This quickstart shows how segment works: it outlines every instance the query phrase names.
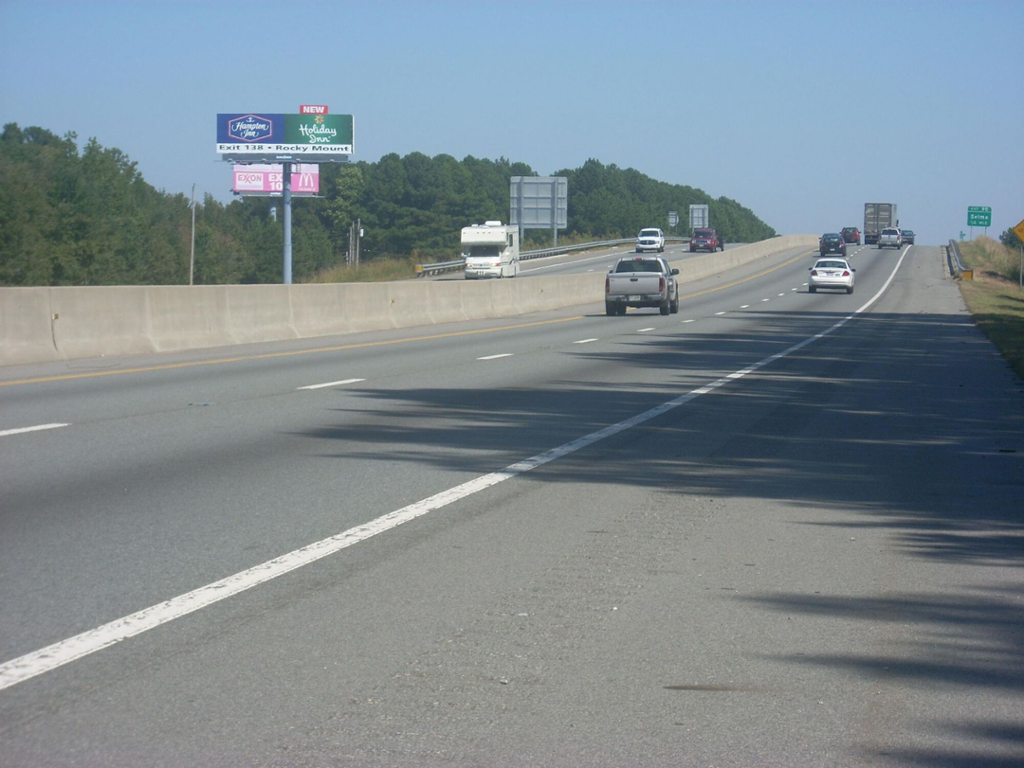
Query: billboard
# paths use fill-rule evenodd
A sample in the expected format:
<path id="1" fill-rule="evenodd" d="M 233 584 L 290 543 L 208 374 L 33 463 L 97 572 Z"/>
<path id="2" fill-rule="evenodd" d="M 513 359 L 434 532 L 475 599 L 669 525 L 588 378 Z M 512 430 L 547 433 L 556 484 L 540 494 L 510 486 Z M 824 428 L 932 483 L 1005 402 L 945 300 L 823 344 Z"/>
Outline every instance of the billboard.
<path id="1" fill-rule="evenodd" d="M 694 204 L 689 205 L 689 222 L 691 230 L 697 228 L 706 228 L 710 226 L 709 219 L 709 205 L 705 204 L 702 205 Z"/>
<path id="2" fill-rule="evenodd" d="M 513 176 L 510 180 L 510 224 L 519 226 L 520 230 L 538 228 L 555 229 L 567 227 L 567 177 L 533 177 Z"/>
<path id="3" fill-rule="evenodd" d="M 232 191 L 236 194 L 246 196 L 281 196 L 283 192 L 283 164 L 248 164 L 234 166 Z M 297 197 L 310 197 L 319 194 L 319 166 L 315 164 L 298 164 L 291 174 L 291 194 Z"/>
<path id="4" fill-rule="evenodd" d="M 354 120 L 352 115 L 251 113 L 217 114 L 217 151 L 224 159 L 242 162 L 316 162 L 347 161 L 354 148 Z"/>

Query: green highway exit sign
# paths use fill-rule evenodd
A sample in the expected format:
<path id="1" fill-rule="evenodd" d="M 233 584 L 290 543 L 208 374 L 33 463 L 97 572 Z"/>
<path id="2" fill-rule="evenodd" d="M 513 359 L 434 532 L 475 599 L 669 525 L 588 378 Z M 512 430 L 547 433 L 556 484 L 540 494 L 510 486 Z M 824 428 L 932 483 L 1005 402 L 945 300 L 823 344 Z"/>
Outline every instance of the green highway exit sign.
<path id="1" fill-rule="evenodd" d="M 986 206 L 970 206 L 968 209 L 968 226 L 975 227 L 987 227 L 991 226 L 992 209 Z"/>

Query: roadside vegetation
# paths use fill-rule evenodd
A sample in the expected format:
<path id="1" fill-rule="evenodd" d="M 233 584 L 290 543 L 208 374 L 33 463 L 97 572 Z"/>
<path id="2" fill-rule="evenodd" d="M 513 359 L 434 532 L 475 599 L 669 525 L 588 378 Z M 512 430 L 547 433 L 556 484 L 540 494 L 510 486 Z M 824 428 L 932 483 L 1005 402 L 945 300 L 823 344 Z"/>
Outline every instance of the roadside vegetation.
<path id="1" fill-rule="evenodd" d="M 980 237 L 973 241 L 959 244 L 965 263 L 973 270 L 974 280 L 960 280 L 962 295 L 978 326 L 997 347 L 1018 375 L 1024 378 L 1024 292 L 1019 288 L 1020 272 L 1020 251 L 990 238 Z"/>
<path id="2" fill-rule="evenodd" d="M 0 134 L 0 287 L 188 284 L 193 215 L 188 196 L 161 191 L 146 182 L 136 163 L 118 149 L 105 148 L 93 137 L 81 146 L 74 132 L 59 137 L 46 129 L 7 123 Z M 319 198 L 298 199 L 293 203 L 292 271 L 294 282 L 414 278 L 414 265 L 457 259 L 461 227 L 490 220 L 508 221 L 510 177 L 537 175 L 529 165 L 502 158 L 494 160 L 414 153 L 386 155 L 376 162 L 321 165 Z M 776 232 L 735 200 L 711 197 L 700 189 L 660 182 L 632 169 L 623 169 L 591 159 L 579 168 L 555 171 L 553 175 L 568 177 L 568 227 L 557 234 L 560 244 L 632 237 L 644 226 L 666 226 L 669 211 L 676 210 L 685 221 L 690 204 L 708 204 L 711 220 L 729 242 L 751 242 L 772 237 Z M 245 197 L 223 204 L 209 194 L 196 202 L 194 283 L 199 284 L 277 283 L 281 281 L 283 232 L 278 199 Z M 347 267 L 350 232 L 356 224 L 362 231 L 359 269 Z M 551 231 L 526 230 L 523 250 L 551 246 Z M 224 185 L 230 187 L 230 172 L 225 165 Z"/>

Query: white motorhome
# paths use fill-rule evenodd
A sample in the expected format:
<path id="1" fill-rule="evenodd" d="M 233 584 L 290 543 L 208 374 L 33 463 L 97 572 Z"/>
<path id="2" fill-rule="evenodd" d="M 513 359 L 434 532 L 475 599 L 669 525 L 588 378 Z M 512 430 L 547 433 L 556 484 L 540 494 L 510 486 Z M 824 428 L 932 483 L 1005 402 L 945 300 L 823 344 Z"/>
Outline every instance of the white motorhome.
<path id="1" fill-rule="evenodd" d="M 485 277 L 515 277 L 519 271 L 519 232 L 517 227 L 503 224 L 499 221 L 488 221 L 481 225 L 474 225 L 463 228 L 461 232 L 461 243 L 463 256 L 465 260 L 465 279 L 475 279 Z"/>

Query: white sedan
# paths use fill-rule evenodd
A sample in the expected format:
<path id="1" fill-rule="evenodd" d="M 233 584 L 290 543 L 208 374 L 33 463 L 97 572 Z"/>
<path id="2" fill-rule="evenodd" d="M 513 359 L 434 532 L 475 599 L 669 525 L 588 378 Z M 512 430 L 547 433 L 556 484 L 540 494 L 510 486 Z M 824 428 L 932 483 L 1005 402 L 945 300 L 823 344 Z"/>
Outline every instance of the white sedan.
<path id="1" fill-rule="evenodd" d="M 815 265 L 810 268 L 809 293 L 815 293 L 820 288 L 835 288 L 844 289 L 848 294 L 852 294 L 854 290 L 854 270 L 846 259 L 838 258 L 823 258 L 816 261 Z"/>

